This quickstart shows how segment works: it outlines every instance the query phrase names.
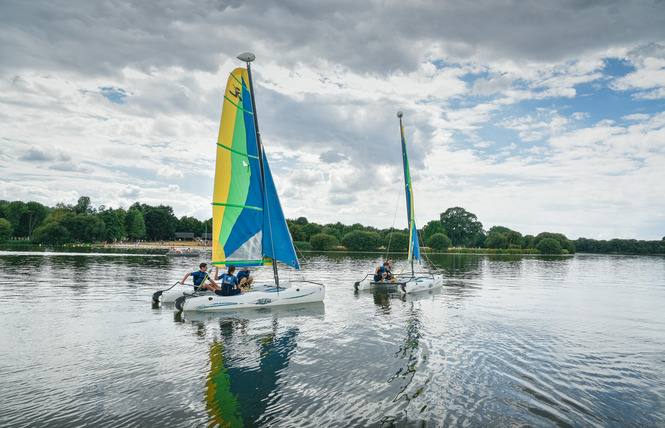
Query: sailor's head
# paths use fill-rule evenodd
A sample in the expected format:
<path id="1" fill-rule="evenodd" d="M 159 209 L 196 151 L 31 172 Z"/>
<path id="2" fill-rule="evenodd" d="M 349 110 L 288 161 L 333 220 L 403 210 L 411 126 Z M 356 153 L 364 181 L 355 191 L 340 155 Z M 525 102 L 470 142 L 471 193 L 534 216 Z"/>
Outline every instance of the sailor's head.
<path id="1" fill-rule="evenodd" d="M 207 264 L 206 263 L 202 263 L 198 266 L 200 266 L 200 270 L 205 270 L 207 268 Z"/>

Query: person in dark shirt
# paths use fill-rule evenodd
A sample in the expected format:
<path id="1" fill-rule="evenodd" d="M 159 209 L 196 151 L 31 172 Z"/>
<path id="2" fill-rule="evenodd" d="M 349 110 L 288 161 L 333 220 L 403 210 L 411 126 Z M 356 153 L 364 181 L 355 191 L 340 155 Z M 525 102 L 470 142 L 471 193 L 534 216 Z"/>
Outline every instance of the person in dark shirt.
<path id="1" fill-rule="evenodd" d="M 240 288 L 238 280 L 234 274 L 235 269 L 235 265 L 229 265 L 227 273 L 217 277 L 218 269 L 216 269 L 216 273 L 215 275 L 217 280 L 221 280 L 221 289 L 215 291 L 215 294 L 223 296 L 231 296 L 236 295 L 242 293 L 242 289 Z"/>
<path id="2" fill-rule="evenodd" d="M 386 275 L 385 279 L 388 280 L 393 280 L 392 267 L 393 260 L 389 258 L 384 266 L 386 270 Z M 387 267 L 386 265 L 387 263 Z"/>
<path id="3" fill-rule="evenodd" d="M 246 266 L 242 268 L 237 275 L 237 277 L 239 281 L 239 285 L 243 288 L 247 289 L 251 288 L 251 285 L 253 281 L 253 277 L 250 276 L 250 272 L 248 268 Z"/>
<path id="4" fill-rule="evenodd" d="M 200 263 L 200 270 L 196 272 L 187 273 L 181 282 L 184 285 L 185 280 L 191 275 L 193 279 L 195 291 L 202 290 L 206 290 L 213 291 L 221 289 L 207 273 L 207 263 Z M 207 279 L 209 283 L 206 282 Z"/>
<path id="5" fill-rule="evenodd" d="M 376 268 L 374 276 L 374 281 L 377 282 L 383 282 L 385 281 L 389 271 L 389 267 L 388 269 L 389 264 L 386 262 L 387 263 L 383 263 L 383 265 Z"/>

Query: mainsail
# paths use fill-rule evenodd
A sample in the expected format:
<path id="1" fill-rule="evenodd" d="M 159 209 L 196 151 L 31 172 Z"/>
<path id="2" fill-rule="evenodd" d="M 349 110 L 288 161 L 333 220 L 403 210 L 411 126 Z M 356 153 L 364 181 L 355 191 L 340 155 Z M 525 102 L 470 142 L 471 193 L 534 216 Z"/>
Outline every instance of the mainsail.
<path id="1" fill-rule="evenodd" d="M 213 266 L 260 266 L 272 264 L 274 259 L 298 269 L 299 264 L 275 188 L 266 156 L 257 133 L 254 107 L 252 101 L 250 76 L 247 69 L 238 68 L 230 74 L 224 96 L 224 102 L 217 147 L 217 155 L 213 201 Z"/>
<path id="2" fill-rule="evenodd" d="M 400 118 L 400 125 L 404 173 L 407 209 L 407 216 L 410 240 L 408 257 L 408 261 L 418 260 L 420 264 L 420 248 L 415 220 L 415 215 L 412 186 L 410 172 L 403 126 L 401 118 L 402 118 L 402 112 L 398 112 L 397 116 Z"/>

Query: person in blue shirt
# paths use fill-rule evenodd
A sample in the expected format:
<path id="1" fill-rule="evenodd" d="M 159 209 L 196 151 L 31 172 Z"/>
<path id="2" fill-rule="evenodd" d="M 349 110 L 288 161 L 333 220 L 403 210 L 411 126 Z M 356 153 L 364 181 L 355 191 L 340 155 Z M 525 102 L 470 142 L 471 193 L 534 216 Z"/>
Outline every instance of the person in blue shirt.
<path id="1" fill-rule="evenodd" d="M 374 281 L 377 282 L 384 282 L 389 272 L 389 265 L 386 261 L 383 265 L 376 268 L 374 276 Z"/>
<path id="2" fill-rule="evenodd" d="M 249 289 L 250 288 L 253 281 L 253 277 L 250 276 L 250 272 L 248 268 L 246 266 L 242 268 L 237 275 L 238 281 L 239 279 L 239 285 L 243 288 Z"/>
<path id="3" fill-rule="evenodd" d="M 392 270 L 392 265 L 393 261 L 392 259 L 388 259 L 386 263 L 387 263 L 387 267 L 385 263 L 384 266 L 386 269 L 386 280 L 391 280 L 393 279 Z"/>
<path id="4" fill-rule="evenodd" d="M 231 296 L 236 295 L 242 293 L 242 289 L 240 288 L 238 280 L 234 274 L 235 269 L 235 265 L 229 265 L 227 273 L 217 277 L 218 271 L 217 267 L 215 275 L 217 280 L 221 280 L 221 289 L 215 291 L 215 295 L 216 294 L 223 296 Z"/>
<path id="5" fill-rule="evenodd" d="M 195 291 L 202 290 L 206 290 L 213 291 L 221 289 L 208 274 L 207 271 L 207 263 L 200 263 L 200 270 L 196 272 L 187 273 L 181 282 L 184 285 L 185 280 L 191 275 L 193 279 Z M 206 278 L 210 282 L 208 283 L 206 282 Z"/>

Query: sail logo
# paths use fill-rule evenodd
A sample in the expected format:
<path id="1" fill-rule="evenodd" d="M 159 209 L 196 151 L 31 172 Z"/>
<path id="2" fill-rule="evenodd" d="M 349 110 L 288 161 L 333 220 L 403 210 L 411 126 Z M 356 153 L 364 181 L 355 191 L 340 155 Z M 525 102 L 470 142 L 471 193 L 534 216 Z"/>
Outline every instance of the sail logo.
<path id="1" fill-rule="evenodd" d="M 239 99 L 239 101 L 243 101 L 241 95 L 241 89 L 234 85 L 233 85 L 235 92 L 231 92 L 231 90 L 229 90 L 229 93 L 234 97 Z"/>

